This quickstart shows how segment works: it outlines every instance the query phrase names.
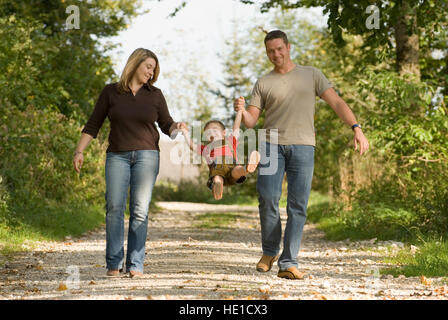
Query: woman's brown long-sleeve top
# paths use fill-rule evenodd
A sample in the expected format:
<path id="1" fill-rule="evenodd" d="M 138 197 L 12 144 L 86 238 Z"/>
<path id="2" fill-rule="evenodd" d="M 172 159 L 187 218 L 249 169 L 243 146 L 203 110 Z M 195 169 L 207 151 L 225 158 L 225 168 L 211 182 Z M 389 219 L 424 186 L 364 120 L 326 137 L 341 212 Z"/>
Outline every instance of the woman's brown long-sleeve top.
<path id="1" fill-rule="evenodd" d="M 115 82 L 107 85 L 102 91 L 98 99 L 92 114 L 82 131 L 90 135 L 95 139 L 107 115 L 110 121 L 109 145 L 106 152 L 113 152 L 139 150 L 159 150 L 159 133 L 154 122 L 157 122 L 162 132 L 169 135 L 169 129 L 174 122 L 169 113 L 166 102 L 161 90 L 151 85 L 145 84 L 142 86 L 135 96 L 131 92 L 120 93 Z"/>

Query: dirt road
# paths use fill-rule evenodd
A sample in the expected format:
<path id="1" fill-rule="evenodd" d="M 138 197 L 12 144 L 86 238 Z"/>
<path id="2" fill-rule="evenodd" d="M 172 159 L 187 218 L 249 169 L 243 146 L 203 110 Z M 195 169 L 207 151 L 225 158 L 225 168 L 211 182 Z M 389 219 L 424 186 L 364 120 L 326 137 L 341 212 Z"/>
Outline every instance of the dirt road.
<path id="1" fill-rule="evenodd" d="M 105 273 L 105 232 L 103 228 L 77 239 L 68 239 L 64 242 L 43 242 L 36 245 L 28 252 L 18 255 L 15 260 L 0 264 L 0 299 L 382 299 L 447 299 L 445 288 L 434 278 L 431 285 L 425 284 L 417 277 L 408 278 L 379 275 L 378 270 L 387 265 L 382 261 L 401 243 L 371 241 L 353 242 L 346 241 L 334 242 L 325 240 L 323 233 L 311 224 L 306 224 L 299 257 L 300 270 L 308 273 L 304 280 L 296 281 L 277 278 L 277 264 L 269 273 L 260 273 L 255 270 L 255 266 L 261 255 L 260 236 L 258 212 L 256 207 L 247 207 L 169 202 L 158 202 L 163 211 L 150 214 L 144 276 L 139 279 L 131 279 L 126 275 L 116 278 L 106 278 Z M 224 219 L 216 226 L 213 214 Z M 283 211 L 283 220 L 287 217 Z"/>

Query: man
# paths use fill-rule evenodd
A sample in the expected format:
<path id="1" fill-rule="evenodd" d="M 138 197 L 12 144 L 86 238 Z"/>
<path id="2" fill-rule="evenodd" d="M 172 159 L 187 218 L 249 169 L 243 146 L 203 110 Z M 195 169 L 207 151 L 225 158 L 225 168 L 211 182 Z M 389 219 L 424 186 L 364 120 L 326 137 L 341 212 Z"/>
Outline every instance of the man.
<path id="1" fill-rule="evenodd" d="M 268 132 L 266 140 L 261 147 L 267 151 L 262 153 L 260 168 L 269 166 L 269 161 L 277 161 L 277 171 L 273 174 L 263 174 L 258 172 L 257 184 L 263 255 L 256 267 L 259 272 L 268 272 L 277 258 L 279 268 L 278 277 L 290 279 L 303 279 L 305 274 L 299 271 L 297 258 L 306 217 L 306 212 L 313 174 L 315 138 L 314 125 L 315 99 L 316 95 L 325 100 L 342 120 L 351 127 L 354 133 L 355 150 L 359 150 L 361 155 L 368 150 L 369 145 L 352 111 L 337 94 L 321 71 L 313 67 L 296 65 L 290 58 L 290 46 L 286 34 L 279 30 L 268 32 L 264 40 L 267 55 L 274 68 L 271 72 L 259 79 L 254 86 L 250 103 L 246 111 L 244 97 L 237 98 L 234 103 L 234 111 L 243 110 L 243 122 L 249 129 L 254 127 L 262 111 L 265 110 L 265 119 L 264 128 Z M 282 181 L 286 172 L 288 185 L 287 204 L 287 221 L 285 229 L 282 253 L 279 257 L 281 237 L 281 223 L 278 204 L 281 196 Z M 277 141 L 268 133 L 277 131 Z"/>

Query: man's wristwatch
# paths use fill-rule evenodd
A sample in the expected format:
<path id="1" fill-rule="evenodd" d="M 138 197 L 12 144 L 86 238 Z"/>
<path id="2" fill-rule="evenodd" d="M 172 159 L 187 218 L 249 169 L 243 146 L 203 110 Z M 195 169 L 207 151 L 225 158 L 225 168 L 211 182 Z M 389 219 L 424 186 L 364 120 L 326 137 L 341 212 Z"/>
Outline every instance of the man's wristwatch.
<path id="1" fill-rule="evenodd" d="M 360 125 L 356 123 L 357 124 L 352 125 L 351 128 L 353 130 L 357 127 L 361 129 L 361 126 Z"/>

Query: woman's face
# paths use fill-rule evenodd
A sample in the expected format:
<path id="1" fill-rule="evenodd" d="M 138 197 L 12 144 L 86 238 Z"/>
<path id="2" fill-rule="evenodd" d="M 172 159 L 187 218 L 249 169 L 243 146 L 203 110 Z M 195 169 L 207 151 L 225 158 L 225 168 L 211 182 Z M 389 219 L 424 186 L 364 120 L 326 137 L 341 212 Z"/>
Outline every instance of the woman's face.
<path id="1" fill-rule="evenodd" d="M 134 78 L 140 83 L 146 83 L 152 78 L 156 64 L 156 61 L 152 58 L 148 58 L 140 64 L 135 73 Z"/>

